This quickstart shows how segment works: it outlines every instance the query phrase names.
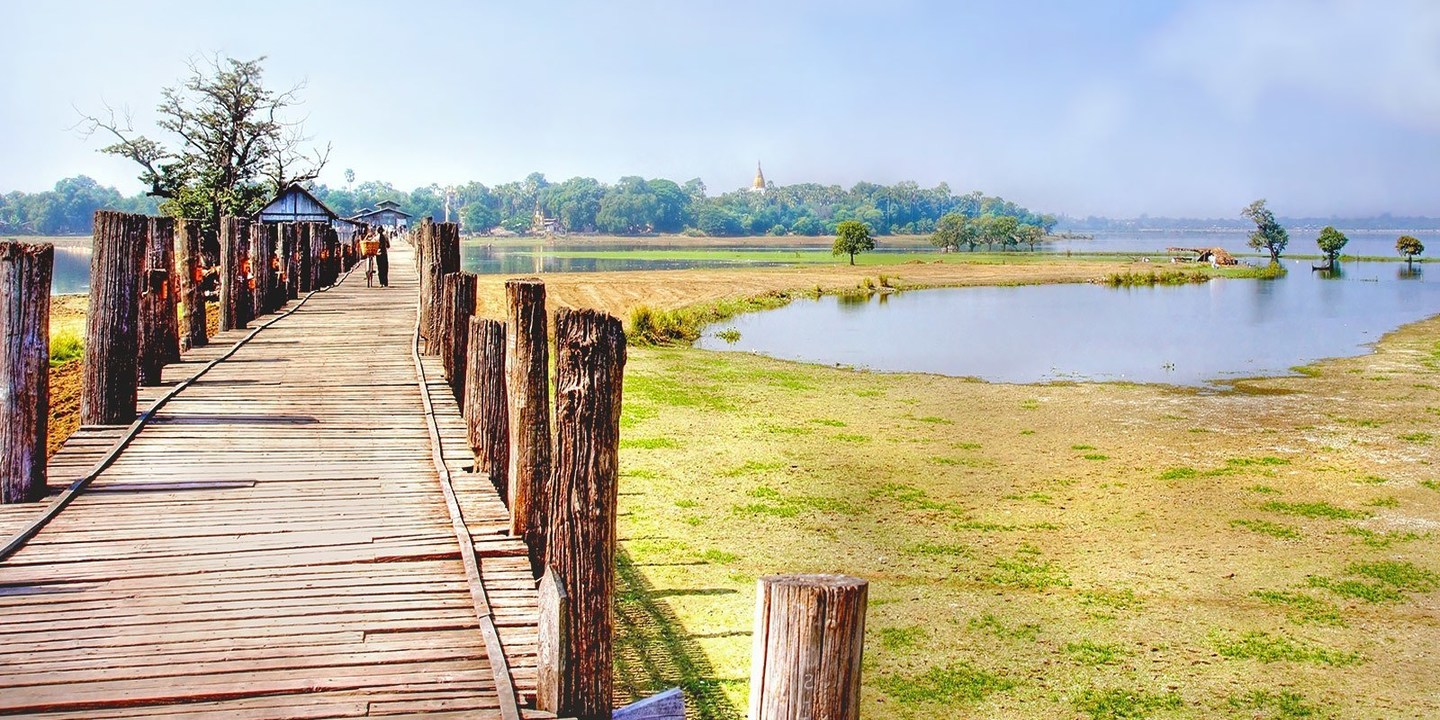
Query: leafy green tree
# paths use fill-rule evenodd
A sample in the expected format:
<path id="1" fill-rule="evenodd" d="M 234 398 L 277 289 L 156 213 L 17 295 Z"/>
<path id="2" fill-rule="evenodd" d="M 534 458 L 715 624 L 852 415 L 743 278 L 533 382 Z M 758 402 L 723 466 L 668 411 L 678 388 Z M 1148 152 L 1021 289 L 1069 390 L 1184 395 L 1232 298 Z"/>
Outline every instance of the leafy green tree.
<path id="1" fill-rule="evenodd" d="M 1321 230 L 1317 239 L 1317 245 L 1325 257 L 1327 265 L 1333 265 L 1344 247 L 1348 242 L 1348 237 L 1331 226 L 1326 226 Z"/>
<path id="2" fill-rule="evenodd" d="M 680 186 L 668 179 L 652 179 L 646 183 L 651 193 L 656 198 L 656 214 L 654 220 L 654 231 L 670 233 L 678 232 L 691 222 L 693 216 L 690 211 L 690 198 Z"/>
<path id="3" fill-rule="evenodd" d="M 697 213 L 697 227 L 708 236 L 734 236 L 743 233 L 743 227 L 740 220 L 734 213 L 719 205 L 706 203 Z"/>
<path id="4" fill-rule="evenodd" d="M 875 249 L 875 241 L 870 227 L 865 223 L 853 220 L 848 220 L 838 223 L 832 254 L 837 255 L 848 254 L 850 264 L 855 265 L 854 259 L 856 254 Z"/>
<path id="5" fill-rule="evenodd" d="M 330 149 L 301 150 L 306 138 L 300 121 L 285 120 L 286 112 L 298 104 L 299 86 L 278 93 L 264 86 L 264 56 L 250 61 L 218 56 L 207 61 L 191 60 L 188 75 L 179 86 L 162 88 L 157 126 L 173 138 L 174 147 L 135 132 L 128 117 L 121 121 L 109 107 L 104 115 L 84 115 L 79 125 L 87 134 L 103 132 L 116 140 L 100 152 L 126 157 L 141 167 L 139 178 L 149 189 L 147 194 L 166 199 L 161 209 L 175 216 L 199 217 L 213 229 L 223 214 L 247 215 L 258 209 L 267 198 L 288 184 L 315 179 L 328 160 Z"/>
<path id="6" fill-rule="evenodd" d="M 471 202 L 461 208 L 460 215 L 461 227 L 465 232 L 477 234 L 487 234 L 499 223 L 499 212 L 482 202 Z"/>
<path id="7" fill-rule="evenodd" d="M 962 246 L 973 251 L 979 240 L 979 225 L 961 212 L 951 211 L 942 216 L 936 224 L 935 230 L 930 239 L 931 243 L 938 247 L 958 251 Z"/>
<path id="8" fill-rule="evenodd" d="M 1016 235 L 1017 242 L 1028 244 L 1032 252 L 1036 249 L 1036 245 L 1042 241 L 1047 234 L 1043 227 L 1026 223 L 1021 223 L 1017 226 Z"/>
<path id="9" fill-rule="evenodd" d="M 1397 253 L 1405 257 L 1408 264 L 1413 262 L 1414 257 L 1422 254 L 1425 250 L 1424 246 L 1418 238 L 1408 235 L 1402 235 L 1397 239 L 1396 248 Z"/>
<path id="10" fill-rule="evenodd" d="M 1241 215 L 1255 223 L 1257 229 L 1249 235 L 1249 246 L 1257 250 L 1265 250 L 1270 254 L 1270 263 L 1278 263 L 1282 253 L 1288 243 L 1288 233 L 1276 220 L 1274 215 L 1265 205 L 1265 199 L 1259 199 L 1252 203 L 1241 211 Z"/>

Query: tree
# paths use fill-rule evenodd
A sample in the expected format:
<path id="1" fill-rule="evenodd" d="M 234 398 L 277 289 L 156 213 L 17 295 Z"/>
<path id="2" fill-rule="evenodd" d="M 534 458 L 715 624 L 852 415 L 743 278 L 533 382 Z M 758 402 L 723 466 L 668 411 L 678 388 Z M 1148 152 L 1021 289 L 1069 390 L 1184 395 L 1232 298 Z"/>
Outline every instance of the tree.
<path id="1" fill-rule="evenodd" d="M 1257 229 L 1249 235 L 1249 246 L 1257 250 L 1264 249 L 1269 253 L 1271 263 L 1278 263 L 1282 253 L 1288 243 L 1288 233 L 1276 220 L 1272 212 L 1265 205 L 1266 199 L 1259 199 L 1242 210 L 1241 215 L 1255 223 Z"/>
<path id="2" fill-rule="evenodd" d="M 875 241 L 870 227 L 865 223 L 853 220 L 848 220 L 838 223 L 836 230 L 836 237 L 832 251 L 833 255 L 849 254 L 849 264 L 854 265 L 855 254 L 875 249 Z"/>
<path id="3" fill-rule="evenodd" d="M 1326 226 L 1321 230 L 1317 239 L 1317 245 L 1325 257 L 1327 266 L 1333 266 L 1342 249 L 1348 242 L 1348 238 L 1332 226 Z"/>
<path id="4" fill-rule="evenodd" d="M 978 242 L 980 229 L 978 224 L 962 213 L 957 211 L 947 213 L 940 218 L 930 239 L 932 244 L 939 247 L 958 251 L 963 245 L 972 251 Z"/>
<path id="5" fill-rule="evenodd" d="M 245 61 L 217 55 L 214 59 L 189 61 L 189 75 L 179 86 L 162 88 L 157 127 L 173 137 L 174 147 L 135 132 L 127 112 L 122 120 L 107 106 L 105 116 L 85 115 L 77 126 L 88 136 L 101 131 L 117 140 L 100 151 L 130 159 L 142 168 L 139 178 L 149 189 L 147 194 L 165 199 L 162 210 L 176 217 L 200 217 L 213 231 L 223 214 L 246 215 L 256 211 L 266 199 L 289 184 L 315 179 L 328 160 L 330 149 L 303 150 L 301 146 L 307 142 L 301 122 L 285 120 L 286 111 L 299 104 L 300 85 L 278 93 L 263 86 L 263 57 Z"/>
<path id="6" fill-rule="evenodd" d="M 1032 253 L 1035 249 L 1037 244 L 1041 242 L 1047 234 L 1043 227 L 1026 223 L 1022 223 L 1017 226 L 1016 235 L 1017 241 L 1028 244 Z"/>
<path id="7" fill-rule="evenodd" d="M 1423 253 L 1425 249 L 1423 245 L 1419 239 L 1413 236 L 1403 235 L 1397 239 L 1396 247 L 1397 253 L 1405 257 L 1408 264 L 1413 263 L 1413 258 Z"/>

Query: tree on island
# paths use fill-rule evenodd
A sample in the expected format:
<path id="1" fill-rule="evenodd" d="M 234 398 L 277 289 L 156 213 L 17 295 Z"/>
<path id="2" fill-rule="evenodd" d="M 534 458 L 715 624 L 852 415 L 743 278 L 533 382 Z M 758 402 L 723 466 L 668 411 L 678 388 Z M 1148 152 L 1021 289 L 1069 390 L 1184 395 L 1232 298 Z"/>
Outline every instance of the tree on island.
<path id="1" fill-rule="evenodd" d="M 1348 242 L 1348 237 L 1331 226 L 1326 226 L 1320 232 L 1316 242 L 1324 256 L 1327 267 L 1332 267 L 1336 261 L 1342 249 Z"/>
<path id="2" fill-rule="evenodd" d="M 1405 257 L 1407 261 L 1407 265 L 1413 263 L 1413 258 L 1423 253 L 1425 249 L 1420 240 L 1414 236 L 1402 235 L 1397 239 L 1396 248 L 1397 253 Z"/>
<path id="3" fill-rule="evenodd" d="M 285 112 L 299 104 L 300 85 L 278 93 L 263 86 L 263 56 L 250 61 L 218 56 L 189 62 L 189 75 L 180 86 L 162 88 L 157 126 L 174 137 L 175 148 L 136 132 L 127 111 L 121 119 L 108 105 L 104 115 L 86 115 L 77 126 L 87 136 L 102 131 L 117 140 L 100 152 L 128 158 L 141 167 L 139 178 L 149 189 L 146 194 L 165 199 L 160 210 L 173 216 L 199 218 L 213 231 L 222 215 L 249 215 L 273 195 L 291 183 L 314 180 L 328 161 L 330 148 L 307 150 L 301 148 L 307 142 L 301 121 L 286 121 Z"/>
<path id="4" fill-rule="evenodd" d="M 869 226 L 862 222 L 853 220 L 839 222 L 836 229 L 837 233 L 832 252 L 833 255 L 849 254 L 849 265 L 855 265 L 855 254 L 875 249 L 875 241 Z"/>
<path id="5" fill-rule="evenodd" d="M 1273 213 L 1265 205 L 1266 199 L 1259 199 L 1242 210 L 1241 215 L 1255 223 L 1257 229 L 1249 235 L 1249 246 L 1258 250 L 1266 250 L 1270 255 L 1270 263 L 1278 263 L 1282 253 L 1288 243 L 1288 232 L 1277 222 Z"/>

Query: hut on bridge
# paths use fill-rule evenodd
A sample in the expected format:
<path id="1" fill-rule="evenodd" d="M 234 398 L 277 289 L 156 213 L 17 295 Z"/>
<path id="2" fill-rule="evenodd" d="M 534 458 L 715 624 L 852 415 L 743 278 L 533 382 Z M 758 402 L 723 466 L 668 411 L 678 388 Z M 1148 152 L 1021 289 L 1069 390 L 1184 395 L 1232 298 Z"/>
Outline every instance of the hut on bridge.
<path id="1" fill-rule="evenodd" d="M 399 203 L 389 200 L 385 200 L 378 203 L 375 209 L 363 211 L 349 218 L 350 221 L 396 229 L 402 229 L 407 228 L 412 216 L 401 210 Z"/>
<path id="2" fill-rule="evenodd" d="M 360 227 L 360 223 L 340 217 L 299 183 L 292 183 L 279 193 L 254 216 L 255 221 L 267 223 L 294 222 L 325 222 L 334 227 L 341 242 L 347 244 Z"/>

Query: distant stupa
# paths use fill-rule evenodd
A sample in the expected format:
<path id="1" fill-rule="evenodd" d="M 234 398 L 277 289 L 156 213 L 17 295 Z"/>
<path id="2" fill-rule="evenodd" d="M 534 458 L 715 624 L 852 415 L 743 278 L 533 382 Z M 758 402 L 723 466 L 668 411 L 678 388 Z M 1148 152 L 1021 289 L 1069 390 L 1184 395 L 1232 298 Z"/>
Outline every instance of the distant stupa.
<path id="1" fill-rule="evenodd" d="M 761 166 L 760 162 L 757 160 L 757 168 L 755 177 L 752 184 L 752 190 L 756 192 L 764 192 L 766 188 L 766 183 Z"/>

